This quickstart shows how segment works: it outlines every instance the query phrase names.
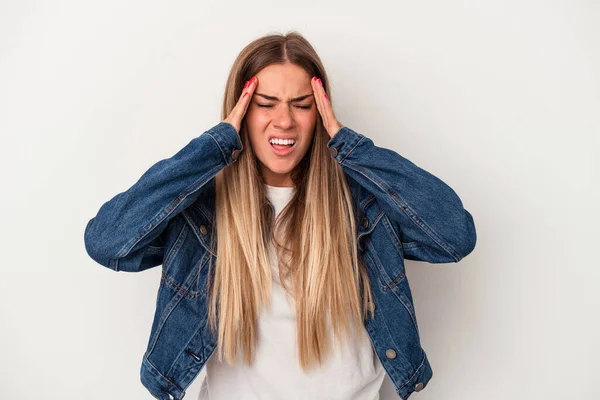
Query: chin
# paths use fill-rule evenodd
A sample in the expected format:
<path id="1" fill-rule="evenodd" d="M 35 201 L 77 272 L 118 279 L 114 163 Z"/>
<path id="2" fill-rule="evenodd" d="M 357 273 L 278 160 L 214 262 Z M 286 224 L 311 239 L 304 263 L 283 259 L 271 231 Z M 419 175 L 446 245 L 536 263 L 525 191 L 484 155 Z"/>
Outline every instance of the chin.
<path id="1" fill-rule="evenodd" d="M 295 165 L 288 165 L 284 166 L 278 165 L 267 165 L 267 167 L 271 172 L 275 174 L 286 175 L 290 173 L 294 168 L 297 165 L 293 164 Z"/>

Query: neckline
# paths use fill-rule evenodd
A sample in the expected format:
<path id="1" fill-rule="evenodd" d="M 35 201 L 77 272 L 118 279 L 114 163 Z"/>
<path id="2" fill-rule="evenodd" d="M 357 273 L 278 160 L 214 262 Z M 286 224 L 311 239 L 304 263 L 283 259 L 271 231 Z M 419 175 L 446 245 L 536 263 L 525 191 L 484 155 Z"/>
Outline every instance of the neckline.
<path id="1" fill-rule="evenodd" d="M 264 185 L 269 189 L 276 190 L 292 190 L 296 188 L 296 186 L 287 187 L 273 186 L 269 185 L 265 183 Z"/>

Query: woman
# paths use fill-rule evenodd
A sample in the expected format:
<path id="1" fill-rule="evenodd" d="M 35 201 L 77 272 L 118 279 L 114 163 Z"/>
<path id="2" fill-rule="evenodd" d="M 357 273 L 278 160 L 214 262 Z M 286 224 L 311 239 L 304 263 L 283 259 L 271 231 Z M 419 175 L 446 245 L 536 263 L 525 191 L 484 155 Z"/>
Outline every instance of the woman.
<path id="1" fill-rule="evenodd" d="M 207 373 L 199 399 L 377 399 L 382 381 L 387 373 L 401 398 L 407 399 L 412 392 L 422 390 L 432 376 L 432 369 L 421 345 L 413 302 L 404 267 L 405 258 L 433 263 L 457 262 L 473 250 L 477 238 L 473 219 L 455 192 L 441 180 L 390 149 L 375 146 L 371 139 L 341 124 L 333 113 L 326 71 L 312 46 L 298 32 L 268 35 L 253 41 L 240 52 L 229 74 L 222 111 L 222 121 L 194 139 L 172 157 L 155 163 L 134 185 L 105 203 L 85 227 L 85 242 L 88 253 L 97 262 L 116 271 L 140 271 L 162 264 L 162 277 L 148 346 L 142 361 L 141 380 L 153 396 L 160 399 L 180 399 L 205 364 Z"/>

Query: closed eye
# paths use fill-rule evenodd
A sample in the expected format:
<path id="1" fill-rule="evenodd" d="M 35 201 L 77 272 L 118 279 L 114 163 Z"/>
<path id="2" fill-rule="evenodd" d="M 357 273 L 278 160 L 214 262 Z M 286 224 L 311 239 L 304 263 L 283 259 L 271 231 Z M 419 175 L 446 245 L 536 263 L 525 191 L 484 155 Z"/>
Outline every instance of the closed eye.
<path id="1" fill-rule="evenodd" d="M 271 108 L 274 106 L 272 105 L 260 104 L 256 103 L 259 107 L 267 108 Z M 298 105 L 294 106 L 301 109 L 310 109 L 312 105 L 302 106 Z"/>

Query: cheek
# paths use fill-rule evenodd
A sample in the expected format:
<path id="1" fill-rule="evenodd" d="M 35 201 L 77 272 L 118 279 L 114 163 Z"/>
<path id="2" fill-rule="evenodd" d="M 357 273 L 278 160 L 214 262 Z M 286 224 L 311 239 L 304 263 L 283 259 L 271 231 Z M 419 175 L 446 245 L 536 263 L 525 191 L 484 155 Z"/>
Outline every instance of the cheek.
<path id="1" fill-rule="evenodd" d="M 313 116 L 313 118 L 306 118 L 299 122 L 300 133 L 303 138 L 302 150 L 301 151 L 303 154 L 310 147 L 314 138 L 315 129 L 316 125 L 316 120 Z"/>
<path id="2" fill-rule="evenodd" d="M 264 123 L 266 117 L 265 116 L 264 112 L 261 112 L 261 110 L 258 110 L 254 107 L 250 106 L 247 111 L 245 117 L 247 124 L 256 127 Z"/>
<path id="3" fill-rule="evenodd" d="M 256 151 L 261 151 L 260 148 L 264 145 L 263 141 L 265 136 L 265 132 L 269 122 L 265 122 L 264 115 L 261 115 L 261 113 L 251 112 L 247 112 L 245 119 L 246 119 L 246 124 L 248 137 L 255 152 Z"/>
<path id="4" fill-rule="evenodd" d="M 316 112 L 310 111 L 312 112 L 306 112 L 299 116 L 298 117 L 297 121 L 302 131 L 303 135 L 311 137 L 314 131 L 316 126 L 317 118 Z"/>
<path id="5" fill-rule="evenodd" d="M 268 124 L 268 120 L 265 116 L 264 113 L 253 111 L 249 109 L 245 115 L 246 125 L 248 129 L 249 137 L 253 144 L 257 143 L 260 137 L 265 131 Z"/>

